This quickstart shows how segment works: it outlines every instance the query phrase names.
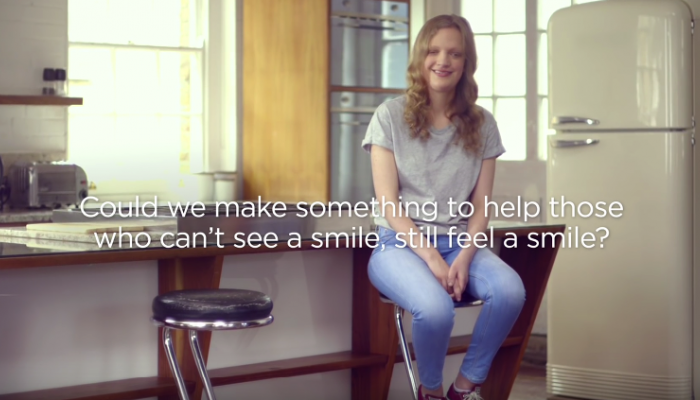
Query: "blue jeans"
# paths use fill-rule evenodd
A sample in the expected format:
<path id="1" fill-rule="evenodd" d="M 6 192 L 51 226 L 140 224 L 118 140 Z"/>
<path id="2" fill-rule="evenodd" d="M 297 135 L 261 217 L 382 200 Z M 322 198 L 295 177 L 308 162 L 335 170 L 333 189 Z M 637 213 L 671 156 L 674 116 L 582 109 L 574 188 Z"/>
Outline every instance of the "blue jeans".
<path id="1" fill-rule="evenodd" d="M 395 238 L 395 231 L 379 228 L 380 245 L 374 250 L 369 262 L 368 271 L 370 281 L 383 294 L 413 315 L 412 334 L 420 383 L 427 389 L 434 390 L 443 386 L 442 372 L 454 323 L 455 310 L 452 298 L 440 284 L 422 259 L 408 246 L 399 248 L 404 244 Z M 520 276 L 489 249 L 483 248 L 476 251 L 469 269 L 469 279 L 466 291 L 472 296 L 485 302 L 474 327 L 471 342 L 460 368 L 460 373 L 472 383 L 479 384 L 485 381 L 493 359 L 518 317 L 525 301 L 525 290 Z M 454 235 L 451 243 L 448 235 L 439 235 L 435 246 L 449 267 L 461 250 Z"/>

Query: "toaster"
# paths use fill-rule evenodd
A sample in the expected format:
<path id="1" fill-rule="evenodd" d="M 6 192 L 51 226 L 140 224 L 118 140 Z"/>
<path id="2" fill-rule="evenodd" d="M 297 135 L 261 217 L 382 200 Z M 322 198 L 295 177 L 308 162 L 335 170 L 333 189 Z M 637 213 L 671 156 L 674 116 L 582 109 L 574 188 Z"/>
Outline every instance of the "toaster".
<path id="1" fill-rule="evenodd" d="M 8 170 L 7 183 L 10 193 L 8 204 L 14 208 L 58 208 L 64 206 L 79 205 L 88 195 L 88 185 L 86 173 L 82 168 L 74 164 L 55 162 L 29 162 L 15 164 Z"/>

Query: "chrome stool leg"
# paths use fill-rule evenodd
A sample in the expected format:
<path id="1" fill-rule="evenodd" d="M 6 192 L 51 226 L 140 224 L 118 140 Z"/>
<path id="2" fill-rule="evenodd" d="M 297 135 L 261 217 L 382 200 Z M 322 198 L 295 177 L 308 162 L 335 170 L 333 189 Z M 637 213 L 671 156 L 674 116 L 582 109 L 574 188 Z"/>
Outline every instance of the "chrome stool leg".
<path id="1" fill-rule="evenodd" d="M 203 358 L 200 348 L 198 338 L 197 331 L 193 330 L 189 330 L 189 340 L 191 349 L 194 356 L 195 362 L 204 386 L 206 392 L 209 400 L 216 400 L 212 386 L 206 369 L 206 365 Z"/>
<path id="2" fill-rule="evenodd" d="M 170 366 L 171 371 L 176 381 L 181 400 L 189 400 L 187 391 L 177 360 L 171 334 L 171 329 L 167 327 L 163 327 L 163 343 L 165 348 L 165 352 Z"/>
<path id="3" fill-rule="evenodd" d="M 409 348 L 405 338 L 405 333 L 403 327 L 403 322 L 402 318 L 403 310 L 399 305 L 395 304 L 394 308 L 396 325 L 399 336 L 401 349 L 404 359 L 405 366 L 408 378 L 411 385 L 414 400 L 418 400 L 418 390 L 416 382 Z"/>
<path id="4" fill-rule="evenodd" d="M 198 337 L 198 332 L 205 331 L 234 330 L 263 327 L 271 324 L 274 319 L 272 314 L 273 302 L 265 293 L 250 290 L 236 289 L 182 289 L 160 294 L 153 299 L 151 320 L 158 325 L 163 327 L 163 340 L 171 370 L 177 383 L 181 400 L 189 400 L 185 382 L 179 368 L 170 329 L 186 331 L 194 362 L 206 393 L 208 400 L 216 400 Z M 187 379 L 195 379 L 191 375 Z"/>
<path id="5" fill-rule="evenodd" d="M 418 400 L 418 387 L 413 369 L 413 366 L 408 345 L 406 341 L 405 334 L 403 327 L 403 314 L 404 310 L 392 300 L 381 293 L 379 293 L 381 302 L 387 304 L 394 304 L 395 321 L 400 343 L 401 350 L 404 358 L 406 370 L 413 394 L 413 399 Z M 454 301 L 454 308 L 462 308 L 473 307 L 483 305 L 484 301 L 471 297 L 467 297 L 458 302 L 459 301 Z"/>

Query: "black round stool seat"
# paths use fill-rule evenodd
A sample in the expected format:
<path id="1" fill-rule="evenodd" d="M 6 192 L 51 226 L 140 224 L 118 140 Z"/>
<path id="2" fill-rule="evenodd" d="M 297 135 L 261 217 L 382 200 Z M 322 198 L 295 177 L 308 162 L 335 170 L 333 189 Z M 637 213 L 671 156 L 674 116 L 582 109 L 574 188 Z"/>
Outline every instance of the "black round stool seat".
<path id="1" fill-rule="evenodd" d="M 458 301 L 453 299 L 454 307 L 457 308 L 462 308 L 478 306 L 483 304 L 483 301 L 473 297 L 466 294 L 463 294 L 462 300 Z M 382 302 L 386 303 L 395 304 L 392 300 L 385 296 L 384 294 L 380 293 L 380 297 Z"/>
<path id="2" fill-rule="evenodd" d="M 209 290 L 183 290 L 170 292 L 156 297 L 152 304 L 153 319 L 161 321 L 171 320 L 184 321 L 210 322 L 217 321 L 228 321 L 243 322 L 269 318 L 273 308 L 273 302 L 266 294 L 256 291 L 237 289 L 211 289 Z"/>

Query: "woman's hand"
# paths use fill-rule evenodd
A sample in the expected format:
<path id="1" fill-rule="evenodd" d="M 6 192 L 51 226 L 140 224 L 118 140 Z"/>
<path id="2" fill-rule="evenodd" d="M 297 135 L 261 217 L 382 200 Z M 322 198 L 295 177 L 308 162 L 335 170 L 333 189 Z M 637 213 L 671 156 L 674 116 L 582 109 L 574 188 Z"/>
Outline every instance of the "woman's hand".
<path id="1" fill-rule="evenodd" d="M 470 262 L 460 255 L 454 261 L 450 267 L 448 277 L 448 285 L 452 286 L 453 296 L 457 301 L 461 301 L 462 295 L 466 289 L 469 279 L 469 268 Z"/>
<path id="2" fill-rule="evenodd" d="M 451 285 L 448 285 L 448 281 L 450 272 L 450 268 L 442 257 L 438 256 L 428 262 L 428 266 L 438 281 L 449 294 L 452 295 L 452 289 Z"/>
<path id="3" fill-rule="evenodd" d="M 483 159 L 481 170 L 474 189 L 470 197 L 474 210 L 468 222 L 467 228 L 467 232 L 471 238 L 475 238 L 478 233 L 485 232 L 488 226 L 489 219 L 486 210 L 486 204 L 487 198 L 491 198 L 495 173 L 495 158 Z M 469 277 L 469 267 L 478 248 L 475 243 L 467 241 L 466 246 L 461 251 L 451 265 L 448 280 L 448 284 L 453 287 L 454 297 L 461 302 L 462 295 L 467 288 Z"/>

